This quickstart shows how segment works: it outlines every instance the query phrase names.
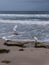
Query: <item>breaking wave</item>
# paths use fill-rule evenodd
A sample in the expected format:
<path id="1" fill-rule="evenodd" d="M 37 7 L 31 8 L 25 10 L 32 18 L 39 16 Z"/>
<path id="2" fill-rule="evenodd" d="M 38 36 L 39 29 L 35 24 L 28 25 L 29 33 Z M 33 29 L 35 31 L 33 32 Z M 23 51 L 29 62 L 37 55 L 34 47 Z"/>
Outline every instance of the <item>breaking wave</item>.
<path id="1" fill-rule="evenodd" d="M 34 21 L 28 20 L 30 21 L 23 20 L 25 21 L 17 20 L 0 20 L 0 23 L 14 23 L 25 24 L 30 24 L 28 25 L 33 24 L 44 25 L 49 24 L 49 21 Z"/>
<path id="2" fill-rule="evenodd" d="M 35 19 L 40 20 L 49 20 L 49 14 L 0 14 L 0 19 L 7 20 L 37 20 Z"/>

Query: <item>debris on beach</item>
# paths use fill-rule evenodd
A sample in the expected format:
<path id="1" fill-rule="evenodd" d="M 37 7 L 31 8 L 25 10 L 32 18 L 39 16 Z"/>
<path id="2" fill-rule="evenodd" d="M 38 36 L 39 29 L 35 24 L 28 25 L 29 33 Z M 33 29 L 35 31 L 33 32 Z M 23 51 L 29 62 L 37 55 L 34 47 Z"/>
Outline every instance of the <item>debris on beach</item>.
<path id="1" fill-rule="evenodd" d="M 3 63 L 9 64 L 11 62 L 7 60 L 3 60 L 3 61 L 0 62 Z"/>
<path id="2" fill-rule="evenodd" d="M 8 50 L 6 49 L 0 49 L 0 53 L 9 53 L 10 52 L 9 48 Z"/>

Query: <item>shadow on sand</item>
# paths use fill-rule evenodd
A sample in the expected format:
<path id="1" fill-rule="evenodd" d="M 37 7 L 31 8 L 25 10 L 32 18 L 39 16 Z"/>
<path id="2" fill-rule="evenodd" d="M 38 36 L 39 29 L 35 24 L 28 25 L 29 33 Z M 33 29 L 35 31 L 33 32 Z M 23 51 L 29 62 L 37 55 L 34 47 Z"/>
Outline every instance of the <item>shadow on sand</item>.
<path id="1" fill-rule="evenodd" d="M 4 63 L 8 64 L 12 61 L 4 60 L 0 62 L 3 63 Z"/>

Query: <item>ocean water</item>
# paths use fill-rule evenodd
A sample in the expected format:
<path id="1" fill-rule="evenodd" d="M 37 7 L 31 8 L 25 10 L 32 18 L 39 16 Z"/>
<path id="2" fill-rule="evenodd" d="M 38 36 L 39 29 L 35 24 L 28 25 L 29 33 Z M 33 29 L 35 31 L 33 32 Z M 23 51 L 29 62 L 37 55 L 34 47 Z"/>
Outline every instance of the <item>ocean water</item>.
<path id="1" fill-rule="evenodd" d="M 34 40 L 34 37 L 38 37 L 36 38 L 40 41 L 49 42 L 49 14 L 45 14 L 41 13 L 40 15 L 40 13 L 34 14 L 36 13 L 32 14 L 34 13 L 30 14 L 32 13 L 29 14 L 29 13 L 22 14 L 24 13 L 19 14 L 21 13 L 17 14 L 18 13 L 13 13 L 9 14 L 11 13 L 7 13 L 3 12 L 5 13 L 0 13 L 0 38 L 6 37 L 7 39 L 20 40 L 25 40 L 29 39 L 30 40 Z M 14 35 L 13 33 L 15 32 L 19 34 L 20 35 Z"/>

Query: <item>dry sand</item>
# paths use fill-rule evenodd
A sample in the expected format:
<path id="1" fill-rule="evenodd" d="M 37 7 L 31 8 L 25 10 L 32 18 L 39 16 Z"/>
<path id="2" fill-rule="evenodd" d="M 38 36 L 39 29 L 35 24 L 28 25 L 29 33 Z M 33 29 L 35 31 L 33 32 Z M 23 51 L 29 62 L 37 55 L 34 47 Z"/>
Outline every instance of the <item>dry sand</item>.
<path id="1" fill-rule="evenodd" d="M 11 51 L 8 53 L 4 53 L 0 54 L 0 65 L 49 65 L 49 49 L 41 48 L 31 48 L 33 47 L 28 48 L 24 48 L 24 51 L 20 51 L 18 50 L 22 48 L 14 46 L 9 47 L 5 46 L 4 45 L 5 40 L 0 39 L 0 49 L 9 49 Z M 4 63 L 1 61 L 11 61 L 8 63 Z"/>

